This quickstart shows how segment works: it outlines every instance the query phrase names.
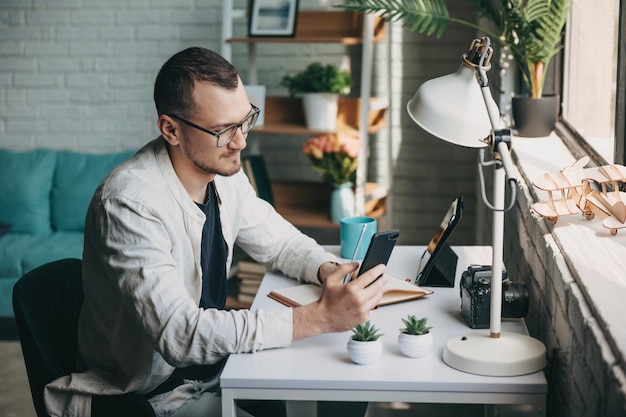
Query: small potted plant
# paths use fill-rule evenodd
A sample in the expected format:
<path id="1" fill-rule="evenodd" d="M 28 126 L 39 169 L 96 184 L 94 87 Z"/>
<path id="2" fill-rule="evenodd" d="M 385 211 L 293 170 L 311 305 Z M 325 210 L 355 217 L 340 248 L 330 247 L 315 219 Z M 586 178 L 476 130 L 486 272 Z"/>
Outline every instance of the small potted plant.
<path id="1" fill-rule="evenodd" d="M 410 357 L 422 357 L 428 354 L 432 347 L 434 342 L 433 336 L 430 330 L 433 326 L 427 326 L 427 316 L 419 319 L 414 315 L 408 315 L 407 318 L 403 318 L 402 321 L 405 327 L 400 329 L 400 333 L 398 339 L 398 345 L 403 354 Z"/>
<path id="2" fill-rule="evenodd" d="M 348 354 L 353 362 L 363 365 L 367 365 L 375 363 L 379 358 L 383 349 L 382 341 L 378 339 L 382 336 L 378 328 L 369 321 L 366 322 L 358 324 L 351 330 L 353 334 L 350 338 L 347 345 Z"/>
<path id="3" fill-rule="evenodd" d="M 293 75 L 286 74 L 281 81 L 281 85 L 287 88 L 292 97 L 302 96 L 305 118 L 309 129 L 328 132 L 335 131 L 338 108 L 339 95 L 347 93 L 352 83 L 351 73 L 331 65 L 324 65 L 318 62 L 310 63 L 303 71 Z"/>

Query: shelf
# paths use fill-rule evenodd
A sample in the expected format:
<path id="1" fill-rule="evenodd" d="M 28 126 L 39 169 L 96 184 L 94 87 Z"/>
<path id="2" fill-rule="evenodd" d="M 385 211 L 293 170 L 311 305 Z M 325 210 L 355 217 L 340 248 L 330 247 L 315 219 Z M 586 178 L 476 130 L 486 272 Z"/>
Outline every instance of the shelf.
<path id="1" fill-rule="evenodd" d="M 254 128 L 253 134 L 291 135 L 298 136 L 343 132 L 355 134 L 360 137 L 376 133 L 385 126 L 386 111 L 389 106 L 389 100 L 370 97 L 370 89 L 372 78 L 373 64 L 372 43 L 382 41 L 385 36 L 385 18 L 335 8 L 320 10 L 299 10 L 294 37 L 233 37 L 233 26 L 235 14 L 232 0 L 224 0 L 222 26 L 222 54 L 227 59 L 232 59 L 232 44 L 248 44 L 248 59 L 249 81 L 253 84 L 257 83 L 257 44 L 264 43 L 286 44 L 301 43 L 328 43 L 349 45 L 363 45 L 361 56 L 360 98 L 340 98 L 336 129 L 332 132 L 310 130 L 306 126 L 301 99 L 286 97 L 265 97 L 264 125 Z M 329 217 L 330 189 L 322 184 L 295 182 L 273 181 L 274 205 L 278 212 L 297 226 L 328 229 L 333 232 L 338 231 L 339 225 L 331 222 Z M 356 197 L 357 211 L 377 218 L 384 215 L 386 208 L 387 190 L 375 184 L 365 184 L 368 150 L 364 149 L 359 155 L 359 166 L 357 173 Z M 371 189 L 381 189 L 385 191 L 372 198 Z M 362 138 L 367 147 L 369 140 Z M 363 124 L 367 119 L 367 129 Z"/>
<path id="2" fill-rule="evenodd" d="M 314 135 L 327 132 L 310 130 L 306 128 L 301 98 L 279 97 L 265 97 L 264 126 L 253 129 L 253 133 L 270 134 Z M 361 98 L 344 98 L 339 98 L 337 127 L 336 131 L 350 132 L 358 135 L 360 107 Z M 380 98 L 370 98 L 369 125 L 369 133 L 375 133 L 385 126 L 385 114 L 388 107 L 388 101 Z"/>
<path id="3" fill-rule="evenodd" d="M 363 15 L 352 11 L 324 10 L 300 10 L 298 14 L 295 37 L 254 37 L 232 38 L 225 40 L 230 43 L 338 43 L 346 45 L 354 45 L 363 43 Z M 384 39 L 384 20 L 376 16 L 374 23 L 373 41 L 378 41 Z"/>
<path id="4" fill-rule="evenodd" d="M 300 181 L 286 181 L 272 180 L 272 190 L 274 197 L 274 204 L 278 212 L 291 223 L 298 227 L 308 227 L 330 229 L 338 229 L 340 224 L 331 222 L 329 215 L 330 211 L 330 197 L 331 191 L 330 187 L 323 183 Z M 366 198 L 365 215 L 379 219 L 386 213 L 386 203 L 387 191 L 385 187 L 375 183 L 367 183 L 365 189 Z"/>

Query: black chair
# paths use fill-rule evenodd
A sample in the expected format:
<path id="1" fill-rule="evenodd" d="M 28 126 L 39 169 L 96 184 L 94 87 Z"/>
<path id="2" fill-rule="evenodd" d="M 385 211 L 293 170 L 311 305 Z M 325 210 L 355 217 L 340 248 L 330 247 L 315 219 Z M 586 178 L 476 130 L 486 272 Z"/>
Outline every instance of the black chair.
<path id="1" fill-rule="evenodd" d="M 46 264 L 35 269 L 24 275 L 15 285 L 13 291 L 13 307 L 35 409 L 38 417 L 49 417 L 45 408 L 43 394 L 45 385 L 63 375 L 67 375 L 76 370 L 77 344 L 77 326 L 79 314 L 83 301 L 82 272 L 82 262 L 78 259 L 63 259 Z M 92 417 L 105 416 L 154 417 L 154 412 L 148 401 L 141 395 L 134 393 L 114 396 L 92 396 Z"/>

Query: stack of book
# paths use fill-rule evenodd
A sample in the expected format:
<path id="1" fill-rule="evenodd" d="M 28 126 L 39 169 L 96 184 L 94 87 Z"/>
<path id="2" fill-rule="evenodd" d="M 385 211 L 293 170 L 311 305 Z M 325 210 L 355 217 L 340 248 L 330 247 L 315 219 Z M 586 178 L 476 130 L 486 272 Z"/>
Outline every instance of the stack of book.
<path id="1" fill-rule="evenodd" d="M 236 274 L 238 281 L 238 291 L 237 298 L 239 302 L 244 303 L 251 304 L 255 297 L 262 280 L 267 270 L 266 266 L 250 261 L 239 261 Z"/>

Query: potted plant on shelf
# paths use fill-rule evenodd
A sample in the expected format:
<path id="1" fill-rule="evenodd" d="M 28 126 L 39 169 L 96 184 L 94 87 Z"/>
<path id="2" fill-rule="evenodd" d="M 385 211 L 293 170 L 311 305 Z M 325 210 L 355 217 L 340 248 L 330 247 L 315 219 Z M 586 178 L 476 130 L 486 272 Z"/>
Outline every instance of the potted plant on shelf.
<path id="1" fill-rule="evenodd" d="M 408 315 L 407 318 L 401 319 L 405 327 L 400 329 L 400 333 L 398 339 L 398 345 L 403 354 L 410 357 L 422 357 L 428 354 L 432 347 L 434 342 L 433 336 L 431 332 L 432 326 L 427 326 L 427 318 L 425 317 L 419 319 L 414 315 Z"/>
<path id="2" fill-rule="evenodd" d="M 355 196 L 353 188 L 356 181 L 356 173 L 358 162 L 358 154 L 360 143 L 358 136 L 340 132 L 335 134 L 322 134 L 308 139 L 303 146 L 303 152 L 310 159 L 313 169 L 321 173 L 323 182 L 332 187 L 330 206 L 330 217 L 332 222 L 339 223 L 341 218 L 355 215 Z"/>
<path id="3" fill-rule="evenodd" d="M 379 338 L 384 335 L 381 334 L 378 328 L 369 321 L 358 324 L 351 330 L 353 333 L 348 342 L 347 347 L 348 354 L 352 361 L 358 364 L 365 365 L 373 364 L 379 359 L 383 349 L 382 341 Z"/>
<path id="4" fill-rule="evenodd" d="M 350 72 L 331 65 L 323 65 L 318 62 L 310 63 L 303 71 L 293 75 L 286 74 L 281 81 L 281 85 L 287 88 L 292 97 L 302 96 L 305 118 L 308 129 L 330 132 L 335 131 L 338 108 L 339 95 L 347 93 L 352 84 L 352 78 Z"/>
<path id="5" fill-rule="evenodd" d="M 338 6 L 364 13 L 380 14 L 390 20 L 403 20 L 404 25 L 425 34 L 441 36 L 449 23 L 455 23 L 478 29 L 490 36 L 492 40 L 508 47 L 516 61 L 529 92 L 528 96 L 513 96 L 513 115 L 519 136 L 545 136 L 553 130 L 557 115 L 560 101 L 558 95 L 544 96 L 543 91 L 547 71 L 552 58 L 562 48 L 563 30 L 573 0 L 467 0 L 475 8 L 479 16 L 486 17 L 496 28 L 495 33 L 474 23 L 450 16 L 443 0 L 425 0 L 421 1 L 409 0 L 348 0 L 345 4 Z M 539 121 L 536 115 L 525 118 L 517 111 L 525 107 L 537 108 L 539 116 L 544 118 L 544 122 Z M 530 120 L 531 126 L 527 125 L 526 120 Z"/>

